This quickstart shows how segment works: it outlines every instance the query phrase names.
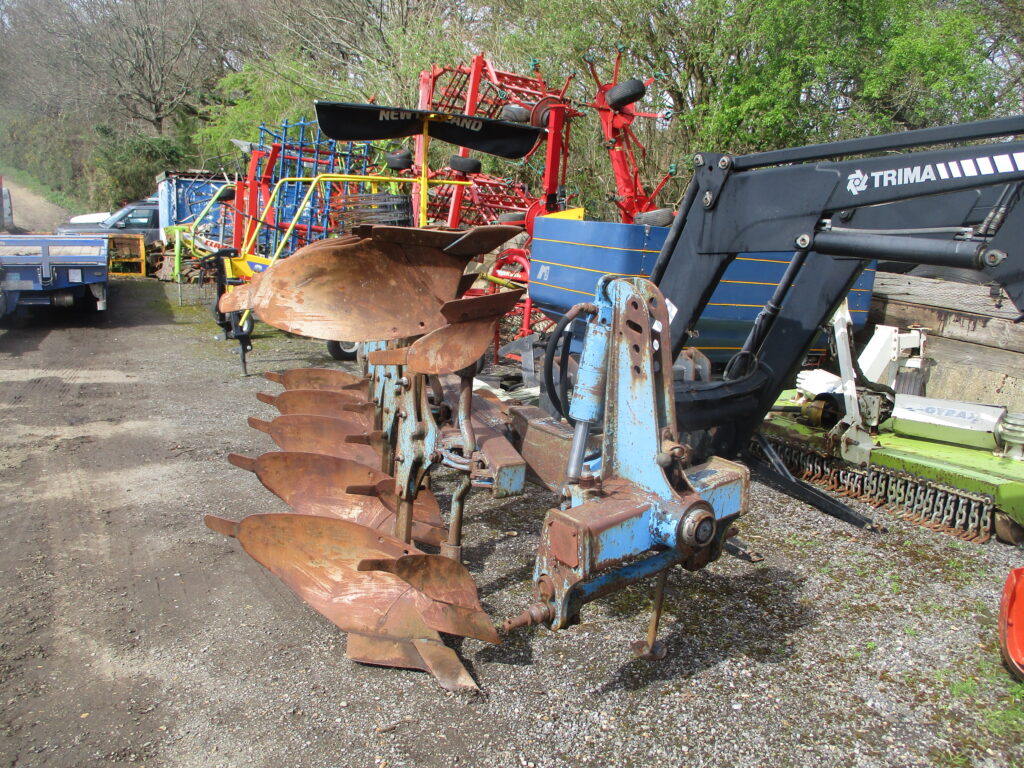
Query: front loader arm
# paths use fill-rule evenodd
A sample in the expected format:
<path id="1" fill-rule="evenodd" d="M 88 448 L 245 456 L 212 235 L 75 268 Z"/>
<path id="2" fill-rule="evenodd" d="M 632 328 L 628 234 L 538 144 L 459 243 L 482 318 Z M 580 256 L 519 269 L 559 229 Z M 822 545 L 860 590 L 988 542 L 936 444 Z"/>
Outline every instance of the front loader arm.
<path id="1" fill-rule="evenodd" d="M 1019 188 L 1024 179 L 1024 142 L 1006 142 L 833 162 L 822 159 L 842 154 L 915 146 L 936 141 L 969 140 L 1024 132 L 1024 117 L 744 156 L 704 155 L 695 158 L 695 174 L 652 276 L 673 306 L 672 333 L 674 355 L 684 348 L 722 275 L 739 252 L 796 252 L 795 264 L 761 315 L 738 360 L 722 382 L 676 382 L 680 427 L 684 431 L 711 430 L 710 453 L 733 457 L 742 451 L 772 404 L 794 375 L 818 333 L 864 268 L 874 259 L 982 269 L 1001 285 L 1019 310 L 1024 311 L 1024 254 L 1021 249 L 1024 221 Z M 800 164 L 765 167 L 780 162 Z"/>

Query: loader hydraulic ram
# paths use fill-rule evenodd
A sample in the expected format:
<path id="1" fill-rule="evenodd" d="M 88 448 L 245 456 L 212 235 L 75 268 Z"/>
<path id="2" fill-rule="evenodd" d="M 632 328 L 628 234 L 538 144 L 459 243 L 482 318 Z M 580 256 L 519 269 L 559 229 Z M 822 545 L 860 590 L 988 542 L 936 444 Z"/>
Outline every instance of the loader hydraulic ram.
<path id="1" fill-rule="evenodd" d="M 752 438 L 783 389 L 792 381 L 810 347 L 860 274 L 874 260 L 961 267 L 983 271 L 991 281 L 999 283 L 1019 311 L 1024 311 L 1024 207 L 1020 202 L 1024 168 L 1024 143 L 1004 139 L 1024 132 L 1023 116 L 741 156 L 705 154 L 694 157 L 695 172 L 652 274 L 670 304 L 673 357 L 680 356 L 724 271 L 738 253 L 790 251 L 794 254 L 789 268 L 720 381 L 675 381 L 678 428 L 697 461 L 712 456 L 758 460 L 749 451 Z M 791 476 L 770 445 L 761 440 L 769 471 L 789 492 L 862 526 L 870 522 Z M 911 148 L 986 140 L 1002 139 L 976 145 L 893 154 Z M 853 155 L 861 159 L 834 160 Z"/>

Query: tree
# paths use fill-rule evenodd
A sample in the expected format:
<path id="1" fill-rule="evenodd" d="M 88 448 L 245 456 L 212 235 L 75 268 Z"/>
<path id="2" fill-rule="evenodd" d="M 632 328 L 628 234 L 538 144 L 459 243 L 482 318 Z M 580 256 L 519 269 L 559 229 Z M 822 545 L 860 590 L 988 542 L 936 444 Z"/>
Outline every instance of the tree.
<path id="1" fill-rule="evenodd" d="M 523 24 L 502 39 L 520 49 L 555 50 L 578 59 L 589 49 L 602 54 L 624 45 L 628 62 L 642 73 L 662 73 L 659 88 L 675 115 L 671 139 L 689 151 L 714 149 L 739 153 L 880 130 L 894 130 L 987 116 L 998 108 L 998 73 L 989 55 L 980 15 L 974 6 L 945 4 L 937 0 L 609 0 L 597 4 L 588 0 L 502 0 L 487 13 L 493 23 L 532 11 L 537 23 Z"/>
<path id="2" fill-rule="evenodd" d="M 218 63 L 209 52 L 195 44 L 203 19 L 205 6 L 202 0 L 81 0 L 62 6 L 68 28 L 88 31 L 85 35 L 76 33 L 71 41 L 76 63 L 84 69 L 98 86 L 101 98 L 117 107 L 126 119 L 146 122 L 159 134 L 163 132 L 166 121 L 185 106 L 190 106 L 205 80 L 220 75 L 219 71 L 207 71 Z"/>

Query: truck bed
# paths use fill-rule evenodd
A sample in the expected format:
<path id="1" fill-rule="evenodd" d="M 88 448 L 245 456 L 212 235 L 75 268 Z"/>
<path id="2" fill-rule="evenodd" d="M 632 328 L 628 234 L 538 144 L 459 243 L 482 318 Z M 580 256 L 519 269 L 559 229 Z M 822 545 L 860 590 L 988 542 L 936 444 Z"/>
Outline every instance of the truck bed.
<path id="1" fill-rule="evenodd" d="M 108 279 L 108 238 L 101 236 L 0 235 L 0 316 L 13 312 L 20 306 L 73 306 L 77 300 L 94 297 L 98 309 L 106 309 L 106 286 Z"/>

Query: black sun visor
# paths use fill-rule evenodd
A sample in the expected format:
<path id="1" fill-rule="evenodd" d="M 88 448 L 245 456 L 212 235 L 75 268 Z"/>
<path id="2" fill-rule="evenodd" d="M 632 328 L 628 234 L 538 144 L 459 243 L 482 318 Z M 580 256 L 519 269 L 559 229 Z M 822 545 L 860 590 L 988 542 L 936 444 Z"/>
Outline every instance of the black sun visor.
<path id="1" fill-rule="evenodd" d="M 518 159 L 529 153 L 543 134 L 543 129 L 527 125 L 471 116 L 399 108 L 374 105 L 316 101 L 315 106 L 320 129 L 330 138 L 341 141 L 367 141 L 400 138 L 423 133 L 424 119 L 429 125 L 428 130 L 431 137 L 459 146 L 509 159 Z"/>

